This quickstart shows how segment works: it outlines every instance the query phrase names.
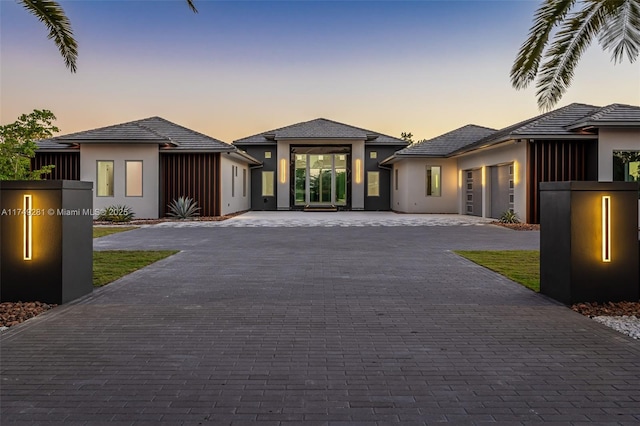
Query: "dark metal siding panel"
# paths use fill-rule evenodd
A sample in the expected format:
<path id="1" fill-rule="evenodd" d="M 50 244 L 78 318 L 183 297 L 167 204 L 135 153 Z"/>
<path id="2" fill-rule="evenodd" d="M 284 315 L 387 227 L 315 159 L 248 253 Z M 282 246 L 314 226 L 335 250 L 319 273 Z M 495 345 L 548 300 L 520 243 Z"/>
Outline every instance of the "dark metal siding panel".
<path id="1" fill-rule="evenodd" d="M 592 179 L 597 170 L 597 148 L 597 141 L 588 140 L 552 141 L 541 141 L 537 140 L 529 144 L 528 155 L 527 174 L 528 198 L 527 219 L 528 223 L 540 223 L 539 208 L 539 193 L 538 188 L 540 182 L 571 181 L 582 181 Z M 596 171 L 592 170 L 595 166 Z"/>
<path id="2" fill-rule="evenodd" d="M 241 148 L 254 158 L 263 162 L 263 167 L 256 167 L 250 171 L 251 193 L 251 210 L 267 210 L 272 211 L 277 210 L 277 184 L 274 186 L 274 197 L 262 197 L 262 171 L 273 171 L 277 175 L 277 145 L 268 146 L 257 146 L 242 146 Z M 271 152 L 271 158 L 265 158 L 265 152 Z"/>
<path id="3" fill-rule="evenodd" d="M 32 170 L 36 170 L 49 165 L 53 165 L 55 166 L 51 173 L 43 176 L 42 178 L 46 180 L 80 180 L 80 153 L 76 151 L 72 152 L 37 152 L 35 156 L 31 161 Z"/>
<path id="4" fill-rule="evenodd" d="M 365 186 L 364 191 L 365 199 L 364 210 L 377 211 L 382 211 L 391 210 L 391 171 L 378 167 L 379 162 L 387 158 L 400 149 L 402 149 L 402 146 L 365 146 L 365 162 L 364 173 Z M 379 172 L 379 190 L 380 195 L 377 197 L 371 197 L 367 196 L 367 171 Z M 376 158 L 372 160 L 371 155 L 371 151 L 376 152 Z"/>
<path id="5" fill-rule="evenodd" d="M 218 216 L 220 211 L 219 206 L 219 153 L 173 153 L 160 155 L 160 201 L 159 212 L 161 217 L 166 216 L 169 210 L 167 205 L 176 198 L 183 196 L 192 198 L 198 203 L 200 216 Z"/>

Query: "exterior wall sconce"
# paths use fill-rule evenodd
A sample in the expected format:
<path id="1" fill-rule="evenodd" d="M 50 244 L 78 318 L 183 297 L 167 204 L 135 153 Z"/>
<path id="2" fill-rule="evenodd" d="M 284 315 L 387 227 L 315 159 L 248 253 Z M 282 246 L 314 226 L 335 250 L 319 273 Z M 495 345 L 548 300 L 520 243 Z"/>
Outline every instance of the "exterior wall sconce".
<path id="1" fill-rule="evenodd" d="M 355 183 L 359 185 L 362 181 L 362 163 L 361 159 L 356 159 L 355 162 Z"/>
<path id="2" fill-rule="evenodd" d="M 602 262 L 611 262 L 611 196 L 602 196 Z"/>
<path id="3" fill-rule="evenodd" d="M 287 176 L 286 172 L 287 164 L 287 160 L 283 158 L 280 161 L 280 182 L 284 184 L 285 182 L 286 184 L 286 176 Z"/>
<path id="4" fill-rule="evenodd" d="M 26 193 L 23 197 L 23 260 L 32 260 L 32 235 L 33 231 L 31 210 L 32 212 L 32 195 Z"/>

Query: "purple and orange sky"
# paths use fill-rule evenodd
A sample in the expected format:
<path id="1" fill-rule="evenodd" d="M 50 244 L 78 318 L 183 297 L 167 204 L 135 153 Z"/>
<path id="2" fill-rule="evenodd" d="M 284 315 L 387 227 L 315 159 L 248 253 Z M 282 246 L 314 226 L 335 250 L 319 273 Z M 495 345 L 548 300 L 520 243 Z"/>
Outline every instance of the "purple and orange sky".
<path id="1" fill-rule="evenodd" d="M 520 45 L 526 38 L 538 1 L 217 1 L 195 0 L 200 13 L 194 15 L 183 0 L 150 1 L 61 1 L 79 43 L 78 73 L 70 74 L 44 26 L 13 0 L 0 0 L 0 121 L 3 125 L 36 108 L 53 110 L 63 134 L 149 117 L 156 115 L 228 142 L 259 132 L 320 117 L 327 118 L 395 136 L 411 131 L 416 139 L 431 138 L 468 123 L 500 128 L 539 114 L 533 87 L 520 92 L 510 87 L 509 70 Z M 614 65 L 596 42 L 585 54 L 576 71 L 573 84 L 558 106 L 574 102 L 604 105 L 612 103 L 640 104 L 640 63 Z"/>

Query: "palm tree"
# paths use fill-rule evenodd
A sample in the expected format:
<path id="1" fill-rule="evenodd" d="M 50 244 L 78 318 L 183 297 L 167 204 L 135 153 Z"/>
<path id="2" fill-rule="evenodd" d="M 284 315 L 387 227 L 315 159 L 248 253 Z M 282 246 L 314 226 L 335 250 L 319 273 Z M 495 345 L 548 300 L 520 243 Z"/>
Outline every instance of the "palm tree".
<path id="1" fill-rule="evenodd" d="M 581 0 L 578 8 L 574 8 L 577 0 L 544 0 L 535 13 L 533 24 L 529 32 L 529 37 L 521 47 L 510 74 L 512 86 L 517 89 L 526 88 L 532 81 L 536 80 L 538 107 L 543 110 L 550 110 L 560 99 L 571 83 L 575 68 L 581 56 L 593 40 L 597 38 L 602 48 L 612 52 L 613 63 L 622 62 L 625 54 L 631 63 L 637 59 L 640 48 L 640 0 Z M 551 46 L 547 48 L 551 32 L 557 25 L 559 28 L 553 39 Z"/>
<path id="2" fill-rule="evenodd" d="M 78 54 L 78 46 L 72 31 L 71 24 L 62 7 L 56 0 L 18 0 L 22 5 L 26 9 L 43 23 L 49 31 L 48 39 L 53 39 L 64 60 L 67 67 L 71 72 L 75 73 L 77 69 L 76 62 Z M 189 7 L 194 13 L 198 12 L 192 0 L 186 0 Z"/>

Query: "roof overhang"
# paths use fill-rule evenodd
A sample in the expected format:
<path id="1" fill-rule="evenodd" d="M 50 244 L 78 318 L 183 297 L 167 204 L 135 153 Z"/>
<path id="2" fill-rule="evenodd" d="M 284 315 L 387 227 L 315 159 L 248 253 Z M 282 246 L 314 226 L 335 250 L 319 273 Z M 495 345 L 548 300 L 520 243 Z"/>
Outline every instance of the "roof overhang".
<path id="1" fill-rule="evenodd" d="M 120 139 L 100 139 L 90 140 L 62 139 L 56 138 L 55 141 L 57 143 L 69 143 L 82 145 L 83 144 L 137 144 L 164 145 L 179 146 L 179 144 L 172 140 L 168 139 L 146 139 L 142 140 Z"/>
<path id="2" fill-rule="evenodd" d="M 585 121 L 583 122 L 578 122 L 567 127 L 568 130 L 577 130 L 591 128 L 613 127 L 618 128 L 636 128 L 640 127 L 640 121 Z"/>
<path id="3" fill-rule="evenodd" d="M 537 135 L 533 134 L 529 135 L 523 134 L 519 135 L 511 135 L 503 137 L 493 141 L 488 141 L 484 144 L 472 147 L 462 148 L 449 154 L 447 157 L 453 157 L 492 147 L 498 145 L 509 143 L 518 143 L 527 141 L 544 140 L 590 140 L 597 139 L 599 135 L 591 134 L 575 134 L 559 135 L 555 134 Z"/>

